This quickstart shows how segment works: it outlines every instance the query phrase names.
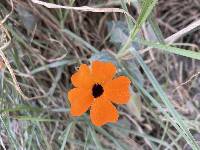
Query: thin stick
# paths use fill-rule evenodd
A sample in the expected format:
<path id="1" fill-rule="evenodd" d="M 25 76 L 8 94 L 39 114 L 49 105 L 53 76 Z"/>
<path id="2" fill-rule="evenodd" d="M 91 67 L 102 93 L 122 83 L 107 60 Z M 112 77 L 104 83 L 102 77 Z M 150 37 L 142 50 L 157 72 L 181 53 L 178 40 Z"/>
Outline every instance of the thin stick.
<path id="1" fill-rule="evenodd" d="M 122 13 L 128 16 L 129 17 L 135 22 L 135 20 L 129 13 L 122 9 L 118 8 L 96 8 L 85 6 L 80 7 L 64 6 L 51 3 L 44 2 L 39 0 L 31 0 L 33 3 L 38 4 L 44 6 L 48 8 L 59 9 L 75 10 L 81 11 L 92 12 L 115 12 Z"/>

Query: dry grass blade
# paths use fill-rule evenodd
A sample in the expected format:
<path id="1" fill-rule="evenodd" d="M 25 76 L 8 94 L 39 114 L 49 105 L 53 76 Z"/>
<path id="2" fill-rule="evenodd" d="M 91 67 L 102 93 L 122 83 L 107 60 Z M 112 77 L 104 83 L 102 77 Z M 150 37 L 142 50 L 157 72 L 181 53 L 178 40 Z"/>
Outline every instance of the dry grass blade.
<path id="1" fill-rule="evenodd" d="M 181 87 L 187 84 L 193 80 L 193 79 L 198 77 L 200 75 L 200 71 L 198 72 L 197 73 L 192 75 L 188 80 L 182 83 L 178 86 L 175 88 L 173 92 L 174 92 L 180 88 Z"/>
<path id="2" fill-rule="evenodd" d="M 175 41 L 182 37 L 186 34 L 187 34 L 193 30 L 194 30 L 200 26 L 200 20 L 198 20 L 194 22 L 189 25 L 181 30 L 177 32 L 164 40 L 167 42 L 170 43 L 176 42 Z"/>
<path id="3" fill-rule="evenodd" d="M 34 3 L 37 4 L 42 5 L 48 8 L 60 9 L 63 8 L 61 9 L 73 10 L 93 12 L 105 12 L 110 13 L 108 12 L 117 13 L 122 13 L 126 15 L 132 19 L 133 21 L 135 20 L 129 13 L 122 9 L 118 8 L 96 8 L 85 6 L 79 7 L 65 6 L 54 4 L 41 1 L 37 0 L 30 0 Z"/>

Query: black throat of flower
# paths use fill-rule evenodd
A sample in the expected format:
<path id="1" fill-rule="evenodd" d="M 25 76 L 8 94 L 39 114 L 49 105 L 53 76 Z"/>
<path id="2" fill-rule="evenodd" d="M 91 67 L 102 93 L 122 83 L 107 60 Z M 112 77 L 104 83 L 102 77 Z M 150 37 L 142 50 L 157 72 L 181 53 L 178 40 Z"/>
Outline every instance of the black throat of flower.
<path id="1" fill-rule="evenodd" d="M 102 95 L 104 91 L 103 87 L 99 84 L 94 84 L 93 88 L 92 89 L 92 94 L 94 97 L 95 98 L 96 98 Z"/>

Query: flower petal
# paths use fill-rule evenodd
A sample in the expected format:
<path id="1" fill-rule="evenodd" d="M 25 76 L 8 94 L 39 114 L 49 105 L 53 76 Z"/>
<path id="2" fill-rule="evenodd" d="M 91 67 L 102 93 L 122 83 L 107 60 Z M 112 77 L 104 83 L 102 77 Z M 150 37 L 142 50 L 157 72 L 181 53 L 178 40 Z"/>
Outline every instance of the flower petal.
<path id="1" fill-rule="evenodd" d="M 94 125 L 99 126 L 106 124 L 104 123 L 112 122 L 116 122 L 118 119 L 118 115 L 119 117 L 117 110 L 113 104 L 109 101 L 101 97 L 96 99 L 95 100 L 93 104 L 92 103 L 90 114 L 91 120 Z"/>
<path id="2" fill-rule="evenodd" d="M 93 61 L 92 66 L 92 74 L 94 78 L 95 82 L 103 84 L 103 83 L 107 81 L 112 80 L 113 77 L 116 72 L 116 68 L 113 64 L 109 62 Z"/>
<path id="3" fill-rule="evenodd" d="M 106 98 L 107 99 L 117 104 L 123 104 L 127 103 L 130 97 L 130 93 L 129 88 L 131 82 L 128 78 L 124 76 L 121 76 L 117 78 L 110 81 L 105 84 L 104 89 L 104 94 Z"/>
<path id="4" fill-rule="evenodd" d="M 68 98 L 70 102 L 71 106 L 71 115 L 74 116 L 79 116 L 81 115 L 88 110 L 88 109 L 91 105 L 93 101 L 93 97 L 90 90 L 85 89 L 81 88 L 73 88 L 75 89 L 71 89 L 68 93 Z"/>
<path id="5" fill-rule="evenodd" d="M 81 64 L 81 66 L 80 66 L 78 71 L 74 74 L 73 74 L 71 78 L 72 84 L 76 87 L 88 87 L 90 88 L 93 83 L 93 81 L 91 77 L 91 73 L 89 67 L 85 64 Z"/>

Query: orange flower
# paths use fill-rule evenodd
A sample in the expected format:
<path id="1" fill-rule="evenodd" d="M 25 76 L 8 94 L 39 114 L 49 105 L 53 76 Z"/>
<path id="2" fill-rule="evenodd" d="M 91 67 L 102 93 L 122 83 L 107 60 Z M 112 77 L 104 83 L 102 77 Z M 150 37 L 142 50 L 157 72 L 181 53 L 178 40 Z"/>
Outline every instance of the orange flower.
<path id="1" fill-rule="evenodd" d="M 120 104 L 124 104 L 128 102 L 130 95 L 129 88 L 130 84 L 130 80 L 125 76 L 121 76 L 117 78 L 113 78 L 116 72 L 116 68 L 113 64 L 108 62 L 94 61 L 90 69 L 86 64 L 82 64 L 79 69 L 71 78 L 72 83 L 75 87 L 68 92 L 68 96 L 71 106 L 71 116 L 79 116 L 84 113 L 91 107 L 90 113 L 90 117 L 93 124 L 97 126 L 103 125 L 109 122 L 116 122 L 119 116 L 116 107 L 111 103 Z"/>

